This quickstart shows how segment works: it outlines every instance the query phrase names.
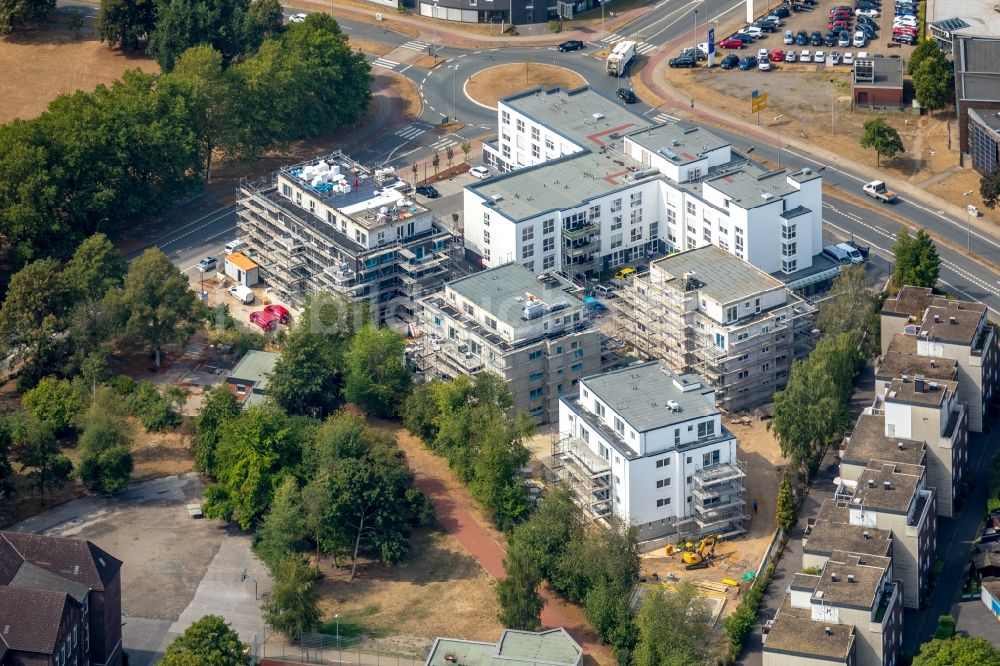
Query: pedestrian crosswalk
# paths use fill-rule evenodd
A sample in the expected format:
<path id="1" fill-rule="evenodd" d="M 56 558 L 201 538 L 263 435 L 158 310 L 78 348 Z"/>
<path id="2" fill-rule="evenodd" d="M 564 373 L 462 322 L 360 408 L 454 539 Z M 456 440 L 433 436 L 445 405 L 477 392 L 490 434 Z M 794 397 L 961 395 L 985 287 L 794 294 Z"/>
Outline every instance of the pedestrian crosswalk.
<path id="1" fill-rule="evenodd" d="M 399 62 L 390 60 L 383 58 L 379 58 L 373 61 L 372 60 L 372 65 L 392 70 L 400 64 Z"/>
<path id="2" fill-rule="evenodd" d="M 445 137 L 436 142 L 430 145 L 433 150 L 444 150 L 450 146 L 458 145 L 458 141 L 454 139 L 449 137 Z"/>
<path id="3" fill-rule="evenodd" d="M 421 52 L 428 52 L 431 44 L 421 41 L 416 40 L 412 40 L 405 43 L 401 47 L 411 50 Z"/>
<path id="4" fill-rule="evenodd" d="M 641 55 L 645 55 L 654 51 L 658 48 L 656 45 L 641 41 L 638 41 L 636 47 L 636 52 Z M 613 44 L 631 38 L 627 35 L 622 35 L 618 33 L 611 33 L 605 37 L 604 41 L 609 44 Z"/>
<path id="5" fill-rule="evenodd" d="M 663 123 L 673 121 L 677 121 L 678 119 L 665 113 L 660 113 L 655 116 L 653 116 L 653 120 L 657 123 Z"/>
<path id="6" fill-rule="evenodd" d="M 414 139 L 427 131 L 425 128 L 414 126 L 410 126 L 395 133 L 403 139 L 410 140 Z"/>

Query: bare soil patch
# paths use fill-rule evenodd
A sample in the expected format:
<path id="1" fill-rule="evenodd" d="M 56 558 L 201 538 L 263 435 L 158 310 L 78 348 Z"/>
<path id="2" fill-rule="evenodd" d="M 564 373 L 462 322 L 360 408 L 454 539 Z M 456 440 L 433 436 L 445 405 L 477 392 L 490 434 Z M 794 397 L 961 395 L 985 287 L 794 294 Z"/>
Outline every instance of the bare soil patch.
<path id="1" fill-rule="evenodd" d="M 39 115 L 56 96 L 81 90 L 89 91 L 99 84 L 108 84 L 119 78 L 127 70 L 138 68 L 148 72 L 159 72 L 159 67 L 153 59 L 140 55 L 129 55 L 109 49 L 107 45 L 90 38 L 75 39 L 72 31 L 52 26 L 44 30 L 28 30 L 0 39 L 0 93 L 0 122 L 5 123 L 15 118 L 27 119 Z"/>
<path id="2" fill-rule="evenodd" d="M 355 49 L 360 50 L 368 54 L 380 57 L 397 47 L 381 42 L 364 39 L 354 36 L 349 36 L 350 45 Z"/>
<path id="3" fill-rule="evenodd" d="M 575 72 L 563 67 L 539 63 L 513 63 L 489 68 L 476 73 L 465 83 L 465 92 L 478 103 L 495 108 L 499 99 L 531 87 L 561 87 L 565 89 L 575 88 L 585 84 L 585 79 Z"/>

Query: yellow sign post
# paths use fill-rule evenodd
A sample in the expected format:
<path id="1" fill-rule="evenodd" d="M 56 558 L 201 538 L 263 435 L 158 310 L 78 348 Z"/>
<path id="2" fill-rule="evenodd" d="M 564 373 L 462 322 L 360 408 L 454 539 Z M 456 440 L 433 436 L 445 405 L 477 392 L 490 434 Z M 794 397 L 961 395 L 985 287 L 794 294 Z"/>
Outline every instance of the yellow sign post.
<path id="1" fill-rule="evenodd" d="M 751 102 L 751 108 L 752 112 L 757 114 L 757 124 L 760 125 L 760 111 L 767 109 L 767 93 L 761 93 L 755 90 L 752 95 Z"/>

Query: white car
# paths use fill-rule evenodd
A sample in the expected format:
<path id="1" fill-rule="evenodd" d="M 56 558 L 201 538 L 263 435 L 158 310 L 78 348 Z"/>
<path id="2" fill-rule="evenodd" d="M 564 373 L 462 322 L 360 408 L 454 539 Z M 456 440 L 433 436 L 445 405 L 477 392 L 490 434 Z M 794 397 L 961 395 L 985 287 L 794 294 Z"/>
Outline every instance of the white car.
<path id="1" fill-rule="evenodd" d="M 797 55 L 795 50 L 788 50 L 785 54 L 785 62 L 791 63 L 795 63 L 797 60 Z"/>
<path id="2" fill-rule="evenodd" d="M 793 34 L 791 30 L 786 30 L 784 34 L 784 45 L 790 45 L 794 43 L 794 38 Z"/>
<path id="3" fill-rule="evenodd" d="M 861 31 L 856 31 L 853 37 L 853 46 L 857 48 L 860 47 L 865 47 L 867 40 L 865 33 Z"/>
<path id="4" fill-rule="evenodd" d="M 821 63 L 821 64 L 826 62 L 826 58 L 824 50 L 817 50 L 813 56 L 813 62 L 817 63 Z"/>
<path id="5" fill-rule="evenodd" d="M 859 51 L 854 58 L 859 60 L 866 59 L 868 58 L 868 54 L 867 51 Z"/>
<path id="6" fill-rule="evenodd" d="M 868 9 L 858 8 L 855 13 L 858 16 L 865 16 L 869 18 L 878 18 L 880 15 L 879 11 L 875 9 Z"/>
<path id="7" fill-rule="evenodd" d="M 483 180 L 490 177 L 491 173 L 489 169 L 485 167 L 481 166 L 475 166 L 470 169 L 469 172 L 471 175 L 478 179 Z"/>
<path id="8" fill-rule="evenodd" d="M 769 51 L 765 48 L 759 48 L 757 55 L 758 60 L 768 59 Z"/>
<path id="9" fill-rule="evenodd" d="M 841 56 L 839 52 L 833 51 L 830 55 L 830 62 L 832 65 L 836 65 L 840 64 Z"/>
<path id="10" fill-rule="evenodd" d="M 758 67 L 759 71 L 771 71 L 771 66 L 770 61 L 766 57 L 759 60 Z"/>
<path id="11" fill-rule="evenodd" d="M 299 13 L 294 15 L 289 18 L 289 23 L 302 23 L 307 19 L 307 14 L 303 13 Z"/>
<path id="12" fill-rule="evenodd" d="M 752 38 L 756 40 L 762 38 L 763 32 L 760 28 L 752 26 L 748 26 L 739 30 L 738 33 L 743 34 L 747 34 Z"/>
<path id="13" fill-rule="evenodd" d="M 915 27 L 918 22 L 916 17 L 908 16 L 898 16 L 893 19 L 893 25 L 910 25 Z"/>
<path id="14" fill-rule="evenodd" d="M 802 50 L 799 55 L 799 62 L 806 63 L 812 61 L 812 56 L 810 50 Z"/>
<path id="15" fill-rule="evenodd" d="M 841 64 L 848 65 L 852 65 L 854 61 L 853 53 L 849 52 L 845 52 L 842 57 Z"/>

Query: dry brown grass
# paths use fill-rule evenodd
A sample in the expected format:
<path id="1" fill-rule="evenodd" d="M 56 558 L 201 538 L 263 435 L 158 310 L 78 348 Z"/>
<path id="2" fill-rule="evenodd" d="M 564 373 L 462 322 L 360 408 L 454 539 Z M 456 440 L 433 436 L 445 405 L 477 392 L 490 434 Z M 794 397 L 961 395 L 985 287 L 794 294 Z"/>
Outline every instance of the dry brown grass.
<path id="1" fill-rule="evenodd" d="M 395 46 L 381 42 L 359 38 L 355 36 L 350 36 L 349 39 L 352 48 L 363 51 L 364 53 L 379 57 L 383 56 L 390 51 L 395 49 Z"/>
<path id="2" fill-rule="evenodd" d="M 413 62 L 413 66 L 425 69 L 433 69 L 443 63 L 444 59 L 438 56 L 424 55 Z"/>
<path id="3" fill-rule="evenodd" d="M 387 81 L 386 86 L 390 89 L 402 100 L 403 105 L 402 114 L 408 121 L 419 117 L 422 111 L 423 103 L 419 90 L 414 83 L 402 75 L 390 72 L 382 73 L 377 74 L 379 78 L 384 77 Z"/>
<path id="4" fill-rule="evenodd" d="M 15 118 L 32 118 L 43 112 L 51 100 L 60 94 L 72 93 L 78 90 L 90 91 L 99 83 L 110 83 L 119 78 L 126 70 L 139 68 L 147 72 L 159 72 L 159 66 L 151 58 L 125 55 L 94 39 L 75 39 L 71 31 L 53 27 L 43 30 L 28 30 L 0 39 L 0 101 L 0 122 L 7 122 Z"/>
<path id="5" fill-rule="evenodd" d="M 479 103 L 495 108 L 499 99 L 531 87 L 561 87 L 565 89 L 573 88 L 586 84 L 585 78 L 566 68 L 540 63 L 523 64 L 515 63 L 493 67 L 483 70 L 471 76 L 465 86 L 466 93 Z"/>

